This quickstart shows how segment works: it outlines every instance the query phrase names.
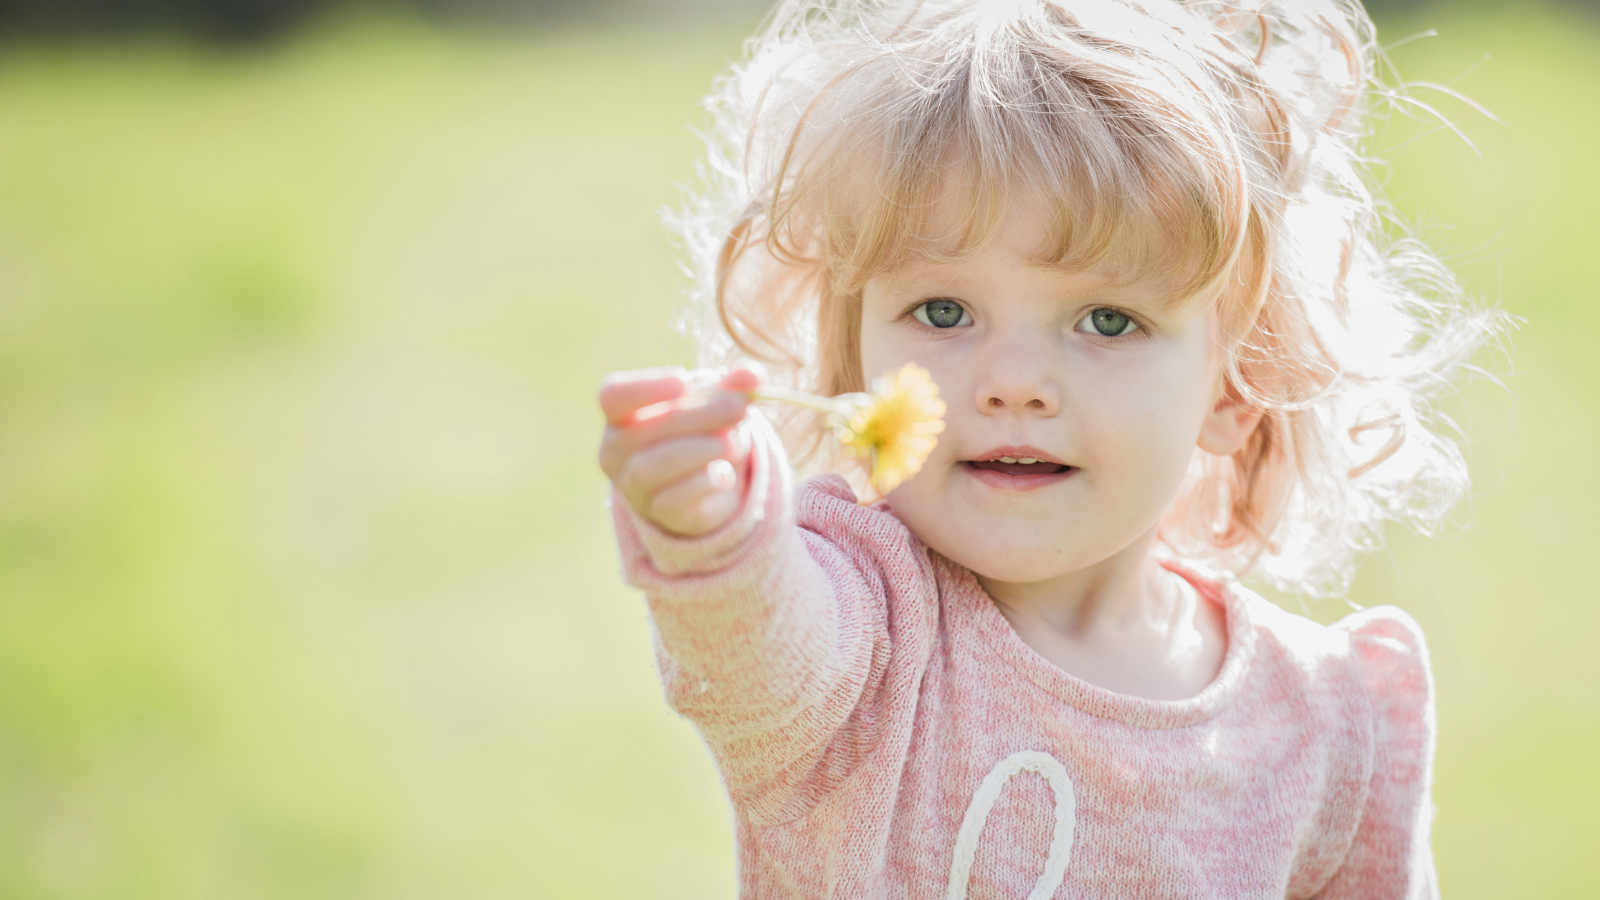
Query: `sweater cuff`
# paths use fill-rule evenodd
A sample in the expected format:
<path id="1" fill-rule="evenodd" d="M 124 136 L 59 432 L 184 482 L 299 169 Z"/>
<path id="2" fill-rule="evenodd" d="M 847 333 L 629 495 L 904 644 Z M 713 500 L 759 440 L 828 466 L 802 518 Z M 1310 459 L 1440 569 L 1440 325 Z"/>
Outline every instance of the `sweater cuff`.
<path id="1" fill-rule="evenodd" d="M 717 529 L 699 536 L 684 536 L 666 530 L 637 513 L 613 487 L 610 503 L 628 580 L 639 588 L 664 577 L 711 574 L 737 566 L 757 545 L 771 542 L 772 536 L 785 522 L 792 520 L 788 462 L 780 440 L 759 410 L 751 409 L 744 422 L 751 443 L 743 497 L 734 515 Z"/>

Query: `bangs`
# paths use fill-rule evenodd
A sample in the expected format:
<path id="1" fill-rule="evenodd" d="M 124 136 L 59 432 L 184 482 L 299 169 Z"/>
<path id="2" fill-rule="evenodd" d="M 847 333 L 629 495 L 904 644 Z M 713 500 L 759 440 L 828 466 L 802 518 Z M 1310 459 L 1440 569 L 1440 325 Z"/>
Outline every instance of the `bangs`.
<path id="1" fill-rule="evenodd" d="M 1022 19 L 984 34 L 936 41 L 923 34 L 906 46 L 886 45 L 884 54 L 837 77 L 797 122 L 774 174 L 767 244 L 780 259 L 823 267 L 834 290 L 854 294 L 873 275 L 919 261 L 953 261 L 974 253 L 997 235 L 1019 201 L 1046 220 L 1048 232 L 1037 261 L 1079 271 L 1106 265 L 1158 280 L 1180 300 L 1212 296 L 1238 261 L 1250 214 L 1239 159 L 1223 114 L 1177 72 L 1165 72 L 1154 58 L 1118 53 L 1063 52 Z"/>

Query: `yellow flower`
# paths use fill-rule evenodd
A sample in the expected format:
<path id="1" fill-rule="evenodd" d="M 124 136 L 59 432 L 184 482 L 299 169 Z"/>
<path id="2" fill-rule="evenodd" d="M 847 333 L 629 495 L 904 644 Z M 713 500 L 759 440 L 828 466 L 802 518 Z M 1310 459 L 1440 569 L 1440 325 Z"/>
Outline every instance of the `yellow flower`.
<path id="1" fill-rule="evenodd" d="M 939 399 L 937 387 L 926 370 L 912 362 L 891 375 L 875 378 L 873 394 L 861 394 L 839 399 L 840 410 L 830 419 L 836 436 L 851 455 L 871 457 L 870 482 L 882 494 L 886 494 L 917 473 L 936 445 L 936 436 L 944 429 L 945 404 Z"/>
<path id="2" fill-rule="evenodd" d="M 837 438 L 850 456 L 871 458 L 870 482 L 880 494 L 886 494 L 917 473 L 938 442 L 934 436 L 943 431 L 946 408 L 928 371 L 910 362 L 895 373 L 874 379 L 874 394 L 854 393 L 831 398 L 773 385 L 765 385 L 750 392 L 752 399 L 791 403 L 823 413 Z"/>

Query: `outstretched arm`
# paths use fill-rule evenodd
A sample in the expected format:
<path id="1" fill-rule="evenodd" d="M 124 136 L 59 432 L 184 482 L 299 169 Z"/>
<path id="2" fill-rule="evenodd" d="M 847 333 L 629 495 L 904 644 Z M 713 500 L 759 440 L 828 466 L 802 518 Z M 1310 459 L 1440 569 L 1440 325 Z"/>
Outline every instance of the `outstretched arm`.
<path id="1" fill-rule="evenodd" d="M 679 405 L 681 377 L 659 374 L 607 384 L 608 436 L 602 460 L 615 485 L 613 512 L 627 579 L 646 593 L 654 626 L 660 668 L 668 704 L 695 722 L 713 749 L 734 802 L 754 821 L 777 822 L 799 814 L 857 761 L 854 757 L 872 743 L 850 721 L 887 660 L 882 594 L 837 547 L 796 526 L 790 472 L 781 444 L 759 413 L 742 418 L 745 404 L 698 400 Z M 634 412 L 613 416 L 614 409 L 642 403 Z"/>

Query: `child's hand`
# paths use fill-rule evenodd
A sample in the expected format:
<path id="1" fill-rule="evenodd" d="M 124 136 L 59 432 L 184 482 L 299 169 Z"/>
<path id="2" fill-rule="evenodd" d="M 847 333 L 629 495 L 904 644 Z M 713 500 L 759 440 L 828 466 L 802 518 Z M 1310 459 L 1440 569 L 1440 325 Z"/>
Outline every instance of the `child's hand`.
<path id="1" fill-rule="evenodd" d="M 652 369 L 613 373 L 603 381 L 599 397 L 607 422 L 599 454 L 600 466 L 634 510 L 668 531 L 689 536 L 705 534 L 725 523 L 737 509 L 743 495 L 749 450 L 748 435 L 739 426 L 751 401 L 747 393 L 760 385 L 759 373 L 743 367 L 726 375 L 711 396 L 686 396 L 686 373 L 680 369 Z"/>

